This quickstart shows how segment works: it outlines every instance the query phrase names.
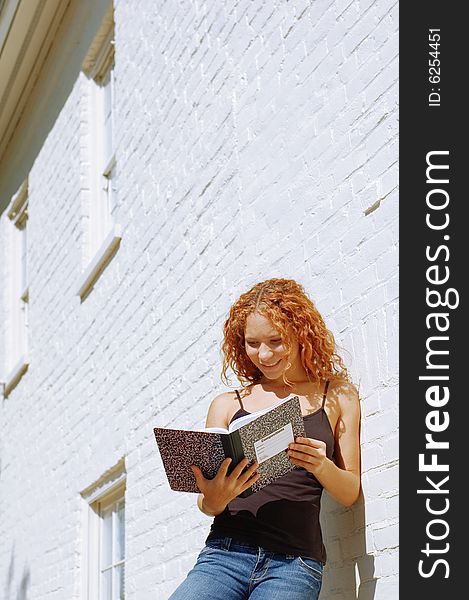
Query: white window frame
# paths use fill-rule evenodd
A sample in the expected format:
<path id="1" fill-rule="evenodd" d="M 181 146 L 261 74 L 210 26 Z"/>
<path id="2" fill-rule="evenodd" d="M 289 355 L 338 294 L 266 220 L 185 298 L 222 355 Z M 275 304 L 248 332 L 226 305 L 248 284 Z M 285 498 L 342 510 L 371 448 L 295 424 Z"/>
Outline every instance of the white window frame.
<path id="1" fill-rule="evenodd" d="M 29 292 L 27 242 L 28 198 L 28 180 L 26 179 L 12 199 L 7 213 L 12 225 L 10 243 L 10 271 L 9 284 L 6 288 L 7 299 L 7 332 L 6 337 L 3 391 L 5 398 L 16 387 L 27 370 L 29 365 L 28 348 L 28 314 Z"/>
<path id="2" fill-rule="evenodd" d="M 115 220 L 116 196 L 116 159 L 114 133 L 114 120 L 115 116 L 114 97 L 114 30 L 113 5 L 111 4 L 91 45 L 82 67 L 87 79 L 87 96 L 88 104 L 86 112 L 88 119 L 86 131 L 86 147 L 88 155 L 85 162 L 89 170 L 85 178 L 88 182 L 88 229 L 86 237 L 84 257 L 84 268 L 78 281 L 78 293 L 83 302 L 119 248 L 122 235 L 122 228 Z"/>
<path id="3" fill-rule="evenodd" d="M 102 512 L 112 505 L 124 501 L 124 512 L 125 506 L 126 474 L 123 459 L 118 465 L 104 476 L 99 482 L 82 492 L 84 507 L 83 512 L 85 531 L 83 553 L 83 578 L 82 582 L 83 590 L 82 599 L 87 600 L 102 600 L 100 587 L 101 577 L 101 559 L 102 529 L 103 525 Z M 117 562 L 124 565 L 125 574 L 126 550 L 126 545 L 124 542 L 124 559 Z M 124 534 L 125 532 L 125 518 L 124 520 Z"/>

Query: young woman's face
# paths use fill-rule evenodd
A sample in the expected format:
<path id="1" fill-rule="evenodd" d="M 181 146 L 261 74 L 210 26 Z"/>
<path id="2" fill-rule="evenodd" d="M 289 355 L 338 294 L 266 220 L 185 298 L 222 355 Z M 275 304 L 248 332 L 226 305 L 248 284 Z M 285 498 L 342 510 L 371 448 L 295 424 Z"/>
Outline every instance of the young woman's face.
<path id="1" fill-rule="evenodd" d="M 274 380 L 281 378 L 289 362 L 292 364 L 288 371 L 297 369 L 299 359 L 299 345 L 296 340 L 292 340 L 292 349 L 289 357 L 279 333 L 268 319 L 258 313 L 253 313 L 247 317 L 245 331 L 245 349 L 249 358 L 267 379 Z"/>

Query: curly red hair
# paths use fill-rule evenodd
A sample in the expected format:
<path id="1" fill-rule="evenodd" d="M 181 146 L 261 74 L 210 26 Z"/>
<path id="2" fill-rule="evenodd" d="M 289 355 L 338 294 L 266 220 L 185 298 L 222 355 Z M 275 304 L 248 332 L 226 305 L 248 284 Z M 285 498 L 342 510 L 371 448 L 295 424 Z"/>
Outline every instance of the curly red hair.
<path id="1" fill-rule="evenodd" d="M 262 378 L 262 373 L 249 359 L 246 352 L 244 335 L 247 317 L 255 311 L 268 318 L 281 335 L 287 352 L 290 352 L 292 339 L 296 339 L 300 346 L 301 361 L 311 381 L 322 381 L 328 379 L 339 378 L 349 381 L 349 376 L 341 358 L 336 352 L 336 345 L 333 335 L 327 328 L 322 317 L 299 283 L 293 280 L 273 278 L 255 285 L 240 297 L 232 306 L 224 326 L 224 340 L 222 344 L 223 362 L 221 377 L 225 384 L 230 384 L 226 374 L 229 366 L 244 387 Z M 289 383 L 283 375 L 284 383 Z"/>

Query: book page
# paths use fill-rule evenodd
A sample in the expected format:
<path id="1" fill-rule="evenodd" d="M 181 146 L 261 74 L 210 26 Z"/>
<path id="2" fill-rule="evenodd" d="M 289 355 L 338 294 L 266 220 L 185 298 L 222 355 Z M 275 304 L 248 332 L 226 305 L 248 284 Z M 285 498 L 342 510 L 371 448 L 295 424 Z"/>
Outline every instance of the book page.
<path id="1" fill-rule="evenodd" d="M 244 425 L 256 419 L 262 415 L 265 414 L 290 400 L 291 396 L 280 400 L 272 405 L 268 407 L 241 417 L 237 419 L 231 423 L 229 428 L 229 432 L 235 431 Z"/>
<path id="2" fill-rule="evenodd" d="M 211 427 L 196 429 L 194 431 L 217 433 L 224 434 L 228 434 L 238 429 L 244 425 L 252 421 L 287 402 L 291 399 L 291 396 L 280 400 L 270 406 L 260 410 L 241 417 L 237 419 L 231 423 L 228 429 L 220 427 Z"/>
<path id="3" fill-rule="evenodd" d="M 228 429 L 224 428 L 216 427 L 210 427 L 202 429 L 199 431 L 211 432 L 216 433 L 227 434 L 229 433 Z"/>

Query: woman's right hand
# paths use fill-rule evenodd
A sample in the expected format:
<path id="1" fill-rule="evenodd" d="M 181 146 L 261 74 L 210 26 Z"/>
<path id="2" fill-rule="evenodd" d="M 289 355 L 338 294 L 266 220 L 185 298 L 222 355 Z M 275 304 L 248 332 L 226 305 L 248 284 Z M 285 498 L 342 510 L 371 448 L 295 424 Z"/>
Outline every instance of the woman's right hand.
<path id="1" fill-rule="evenodd" d="M 213 479 L 206 479 L 203 475 L 199 467 L 191 464 L 191 468 L 194 474 L 198 488 L 203 495 L 203 508 L 213 516 L 222 513 L 230 502 L 240 494 L 251 486 L 259 479 L 260 475 L 255 471 L 259 464 L 255 462 L 247 468 L 249 461 L 245 458 L 238 463 L 230 474 L 228 474 L 228 469 L 232 459 L 227 457 L 222 463 L 216 475 Z"/>

